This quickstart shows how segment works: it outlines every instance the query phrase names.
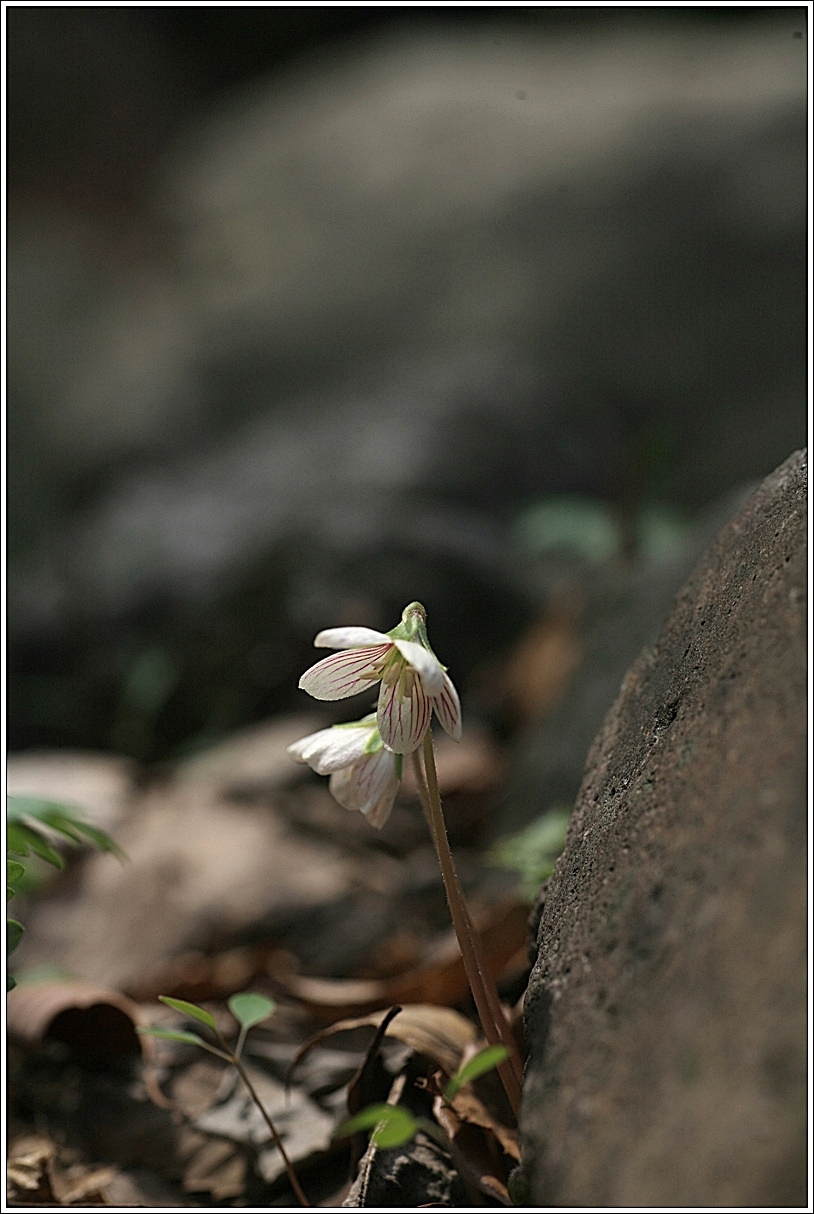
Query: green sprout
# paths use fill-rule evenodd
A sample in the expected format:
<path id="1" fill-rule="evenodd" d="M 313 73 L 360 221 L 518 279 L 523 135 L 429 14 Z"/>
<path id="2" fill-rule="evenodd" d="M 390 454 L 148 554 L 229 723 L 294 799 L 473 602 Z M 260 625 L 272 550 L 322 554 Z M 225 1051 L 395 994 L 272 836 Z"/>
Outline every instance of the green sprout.
<path id="1" fill-rule="evenodd" d="M 447 1137 L 438 1125 L 425 1118 L 415 1116 L 403 1106 L 382 1103 L 370 1105 L 340 1125 L 335 1137 L 348 1137 L 358 1132 L 373 1128 L 370 1140 L 379 1148 L 393 1148 L 410 1141 L 420 1129 L 437 1141 L 446 1149 L 451 1149 Z M 467 1061 L 449 1080 L 443 1092 L 443 1099 L 448 1105 L 463 1086 L 495 1068 L 510 1055 L 506 1046 L 499 1044 L 484 1048 Z"/>
<path id="2" fill-rule="evenodd" d="M 153 1037 L 197 1046 L 235 1067 L 256 1106 L 261 1114 L 281 1155 L 292 1187 L 301 1205 L 307 1208 L 310 1204 L 305 1196 L 280 1136 L 250 1080 L 241 1058 L 247 1034 L 251 1028 L 270 1017 L 277 1007 L 274 1001 L 258 993 L 244 992 L 232 996 L 228 1001 L 228 1008 L 240 1026 L 234 1049 L 229 1046 L 217 1026 L 214 1016 L 208 1011 L 191 1002 L 159 995 L 159 1001 L 174 1010 L 206 1026 L 216 1038 L 216 1046 L 196 1033 L 182 1030 L 168 1030 L 152 1027 L 138 1027 L 137 1032 Z"/>

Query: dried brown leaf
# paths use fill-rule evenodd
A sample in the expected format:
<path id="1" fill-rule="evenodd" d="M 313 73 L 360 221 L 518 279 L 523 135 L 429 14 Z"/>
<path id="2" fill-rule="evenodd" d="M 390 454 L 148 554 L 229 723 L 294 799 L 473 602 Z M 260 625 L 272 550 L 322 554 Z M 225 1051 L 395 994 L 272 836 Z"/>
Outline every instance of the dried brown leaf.
<path id="1" fill-rule="evenodd" d="M 141 1053 L 147 1058 L 150 1048 L 145 1039 L 136 1033 L 136 1026 L 143 1023 L 140 1006 L 118 991 L 79 980 L 22 982 L 9 993 L 7 1003 L 7 1024 L 10 1035 L 30 1044 L 38 1044 L 47 1036 L 63 1041 L 78 1053 L 106 1057 Z"/>
<path id="2" fill-rule="evenodd" d="M 386 1028 L 385 1035 L 393 1037 L 420 1053 L 427 1055 L 443 1068 L 447 1075 L 451 1075 L 457 1067 L 465 1049 L 477 1036 L 475 1026 L 461 1014 L 450 1008 L 425 1004 L 404 1005 Z M 341 1020 L 309 1038 L 299 1050 L 292 1064 L 292 1069 L 317 1044 L 337 1034 L 368 1026 L 378 1028 L 389 1012 L 377 1012 L 366 1015 Z"/>

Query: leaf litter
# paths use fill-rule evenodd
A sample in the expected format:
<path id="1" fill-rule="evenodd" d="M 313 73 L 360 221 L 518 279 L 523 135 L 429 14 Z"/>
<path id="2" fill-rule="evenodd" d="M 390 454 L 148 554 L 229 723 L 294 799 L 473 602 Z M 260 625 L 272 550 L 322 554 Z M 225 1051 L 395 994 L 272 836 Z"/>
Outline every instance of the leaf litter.
<path id="1" fill-rule="evenodd" d="M 65 939 L 72 970 L 108 990 L 109 1006 L 173 1034 L 208 1035 L 207 1017 L 192 1017 L 183 1004 L 203 1001 L 221 1033 L 234 1041 L 235 1025 L 225 1003 L 240 991 L 272 996 L 278 1004 L 273 1018 L 250 1029 L 243 1058 L 313 1204 L 339 1204 L 368 1145 L 335 1139 L 337 1127 L 361 1104 L 386 1101 L 399 1091 L 446 1131 L 467 1180 L 461 1181 L 447 1153 L 421 1135 L 399 1150 L 429 1197 L 455 1192 L 462 1204 L 500 1205 L 516 1136 L 500 1104 L 478 1101 L 469 1085 L 437 1110 L 432 1076 L 449 1077 L 478 1042 L 467 990 L 420 812 L 405 790 L 382 834 L 346 830 L 350 822 L 297 767 L 283 765 L 279 752 L 304 727 L 300 719 L 255 729 L 213 756 L 199 756 L 171 776 L 128 790 L 121 842 L 131 859 L 126 869 L 110 856 L 70 856 L 66 872 L 34 909 L 29 960 L 47 964 L 65 960 Z M 82 1063 L 42 1025 L 34 1041 L 20 1034 L 13 1065 L 21 1132 L 35 1115 L 48 1129 L 54 1152 L 78 1151 L 88 1176 L 98 1183 L 98 1205 L 290 1204 L 292 1192 L 267 1128 L 233 1071 L 186 1041 L 151 1039 L 144 1060 L 135 1052 L 105 1082 L 82 1071 Z M 477 859 L 484 803 L 502 768 L 494 746 L 473 744 L 467 754 L 439 748 L 439 773 L 453 819 L 462 876 L 469 882 L 491 964 L 511 988 L 524 975 L 526 906 L 504 873 L 483 870 Z M 350 931 L 357 905 L 364 906 L 374 944 L 341 963 L 336 950 L 319 942 Z M 19 1164 L 11 1204 L 31 1205 L 21 1181 L 25 1172 L 60 1204 L 73 1204 L 70 1187 L 55 1192 L 45 1165 Z M 151 919 L 172 913 L 172 930 L 159 936 Z M 306 868 L 309 873 L 292 905 L 287 896 Z M 287 869 L 282 890 L 269 888 L 280 870 Z M 132 897 L 141 874 L 149 888 Z M 224 867 L 232 884 L 224 901 Z M 159 994 L 176 1003 L 162 1007 Z"/>

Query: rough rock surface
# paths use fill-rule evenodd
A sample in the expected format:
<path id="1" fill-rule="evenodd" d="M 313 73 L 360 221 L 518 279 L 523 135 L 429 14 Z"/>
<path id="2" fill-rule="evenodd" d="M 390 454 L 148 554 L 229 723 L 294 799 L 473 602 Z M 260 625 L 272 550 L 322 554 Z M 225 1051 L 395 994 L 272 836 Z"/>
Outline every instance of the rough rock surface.
<path id="1" fill-rule="evenodd" d="M 712 544 L 677 598 L 659 641 L 633 664 L 592 748 L 563 853 L 546 892 L 526 1007 L 530 1052 L 524 1098 L 524 1155 L 535 1206 L 735 1206 L 804 1204 L 806 1180 L 806 512 L 807 455 L 798 451 L 767 479 Z"/>

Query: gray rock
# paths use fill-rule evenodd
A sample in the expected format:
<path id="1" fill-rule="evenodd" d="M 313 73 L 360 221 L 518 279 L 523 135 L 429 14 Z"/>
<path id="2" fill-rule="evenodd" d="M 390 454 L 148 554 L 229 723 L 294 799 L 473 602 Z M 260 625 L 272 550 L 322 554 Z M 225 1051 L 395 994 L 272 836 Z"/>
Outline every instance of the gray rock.
<path id="1" fill-rule="evenodd" d="M 803 1205 L 806 1199 L 806 596 L 807 456 L 799 451 L 768 477 L 707 551 L 680 594 L 657 643 L 634 662 L 592 748 L 565 847 L 546 890 L 526 1008 L 529 1057 L 524 1095 L 524 1153 L 534 1204 L 558 1206 L 704 1206 Z"/>
<path id="2" fill-rule="evenodd" d="M 569 593 L 584 603 L 579 626 L 580 660 L 561 697 L 551 709 L 526 725 L 514 742 L 510 778 L 493 826 L 496 836 L 516 831 L 551 809 L 572 806 L 581 783 L 590 746 L 617 693 L 624 674 L 644 646 L 655 643 L 677 593 L 712 539 L 754 490 L 754 482 L 724 496 L 701 515 L 674 548 L 657 559 L 641 559 L 630 565 L 612 561 L 602 567 L 572 572 Z"/>

